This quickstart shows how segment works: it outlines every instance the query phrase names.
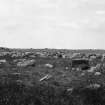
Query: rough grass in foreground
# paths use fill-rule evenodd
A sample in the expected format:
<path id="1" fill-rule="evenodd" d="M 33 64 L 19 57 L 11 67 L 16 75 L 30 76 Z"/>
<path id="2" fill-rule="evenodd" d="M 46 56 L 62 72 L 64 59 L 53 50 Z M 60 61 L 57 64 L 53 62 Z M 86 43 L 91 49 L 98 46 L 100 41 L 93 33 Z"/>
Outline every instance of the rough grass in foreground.
<path id="1" fill-rule="evenodd" d="M 9 79 L 4 79 L 4 81 L 0 81 L 0 105 L 104 105 L 105 103 L 105 88 L 103 84 L 98 88 L 87 88 L 86 85 L 78 85 L 80 84 L 84 84 L 87 82 L 80 80 L 77 87 L 75 82 L 75 84 L 72 85 L 75 85 L 75 89 L 74 87 L 73 91 L 67 91 L 67 88 L 70 86 L 61 86 L 57 81 L 49 82 L 50 83 L 46 82 L 39 83 L 38 81 L 34 81 L 32 84 L 34 85 L 26 85 L 28 84 L 24 82 L 20 82 L 12 79 L 7 78 Z M 83 83 L 80 83 L 81 82 Z"/>
<path id="2" fill-rule="evenodd" d="M 46 58 L 44 59 L 38 58 L 35 67 L 28 67 L 24 68 L 16 67 L 11 64 L 11 65 L 8 64 L 7 66 L 0 68 L 0 105 L 104 105 L 105 103 L 105 72 L 103 68 L 99 70 L 103 74 L 100 76 L 94 76 L 94 73 L 87 73 L 86 71 L 84 76 L 81 76 L 82 71 L 75 71 L 77 70 L 72 71 L 68 65 L 69 65 L 70 60 L 68 59 L 64 60 L 60 59 L 50 59 Z M 50 79 L 41 82 L 38 80 L 49 74 L 52 76 Z M 101 87 L 97 88 L 87 88 L 87 86 L 91 84 L 96 84 L 94 83 L 100 84 Z M 47 63 L 53 64 L 55 68 L 52 69 L 46 68 L 42 65 L 46 64 Z M 69 67 L 69 69 L 65 71 L 65 67 Z M 73 91 L 67 91 L 68 89 L 70 90 L 71 89 Z"/>

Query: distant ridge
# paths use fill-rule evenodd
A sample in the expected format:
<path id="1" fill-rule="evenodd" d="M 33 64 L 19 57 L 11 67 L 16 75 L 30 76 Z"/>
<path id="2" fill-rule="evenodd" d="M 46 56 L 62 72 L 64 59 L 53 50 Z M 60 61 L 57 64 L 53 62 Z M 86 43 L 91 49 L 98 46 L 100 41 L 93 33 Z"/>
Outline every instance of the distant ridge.
<path id="1" fill-rule="evenodd" d="M 0 47 L 0 52 L 10 51 L 12 49 L 5 47 Z"/>
<path id="2" fill-rule="evenodd" d="M 97 53 L 101 54 L 105 53 L 105 50 L 103 49 L 61 49 L 49 48 L 45 48 L 41 49 L 37 48 L 38 49 L 30 48 L 10 48 L 4 47 L 0 47 L 0 52 L 4 51 L 2 52 L 9 51 L 15 51 L 13 50 L 18 51 L 46 51 L 50 52 L 48 51 L 52 52 L 55 51 L 53 52 L 60 51 L 66 53 L 70 53 L 68 52 L 73 53 Z"/>

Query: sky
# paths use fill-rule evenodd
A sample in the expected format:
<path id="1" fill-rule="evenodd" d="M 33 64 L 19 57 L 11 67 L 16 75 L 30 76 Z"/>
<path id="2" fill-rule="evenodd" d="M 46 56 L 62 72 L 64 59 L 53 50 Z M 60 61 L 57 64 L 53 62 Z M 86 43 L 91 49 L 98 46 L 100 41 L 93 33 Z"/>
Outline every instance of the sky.
<path id="1" fill-rule="evenodd" d="M 17 48 L 45 48 L 76 49 L 105 49 L 105 0 L 0 0 L 0 46 L 2 47 Z"/>

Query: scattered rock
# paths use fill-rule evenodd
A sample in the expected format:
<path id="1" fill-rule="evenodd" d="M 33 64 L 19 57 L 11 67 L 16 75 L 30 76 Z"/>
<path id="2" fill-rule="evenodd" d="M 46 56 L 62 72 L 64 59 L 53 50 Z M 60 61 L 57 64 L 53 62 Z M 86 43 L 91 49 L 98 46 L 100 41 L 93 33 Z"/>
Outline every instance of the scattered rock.
<path id="1" fill-rule="evenodd" d="M 72 68 L 79 68 L 83 70 L 88 70 L 90 68 L 89 61 L 88 59 L 72 59 L 71 64 Z"/>
<path id="2" fill-rule="evenodd" d="M 86 71 L 89 72 L 91 73 L 95 71 L 96 69 L 96 67 L 91 67 L 91 69 Z"/>
<path id="3" fill-rule="evenodd" d="M 45 64 L 45 67 L 51 68 L 55 67 L 51 64 Z"/>
<path id="4" fill-rule="evenodd" d="M 22 67 L 31 66 L 35 66 L 35 60 L 26 60 L 22 62 L 18 62 L 17 65 L 18 67 Z"/>
<path id="5" fill-rule="evenodd" d="M 68 92 L 72 92 L 73 90 L 73 88 L 71 88 L 67 89 Z"/>
<path id="6" fill-rule="evenodd" d="M 1 59 L 0 62 L 1 63 L 6 63 L 7 61 L 5 59 Z"/>
<path id="7" fill-rule="evenodd" d="M 76 68 L 76 71 L 81 71 L 81 68 Z"/>
<path id="8" fill-rule="evenodd" d="M 97 76 L 102 74 L 99 72 L 95 72 L 94 76 L 95 74 Z"/>
<path id="9" fill-rule="evenodd" d="M 47 80 L 51 78 L 53 76 L 49 75 L 47 75 L 45 76 L 38 81 L 40 81 Z"/>
<path id="10" fill-rule="evenodd" d="M 70 67 L 65 67 L 65 70 L 68 70 L 69 68 Z"/>
<path id="11" fill-rule="evenodd" d="M 89 88 L 96 89 L 101 87 L 101 85 L 96 83 L 95 84 L 91 84 L 88 86 L 86 87 Z"/>
<path id="12" fill-rule="evenodd" d="M 85 75 L 84 71 L 82 74 L 81 72 L 81 76 L 84 76 Z"/>
<path id="13" fill-rule="evenodd" d="M 16 81 L 18 84 L 22 84 L 24 82 L 21 80 L 16 80 Z"/>

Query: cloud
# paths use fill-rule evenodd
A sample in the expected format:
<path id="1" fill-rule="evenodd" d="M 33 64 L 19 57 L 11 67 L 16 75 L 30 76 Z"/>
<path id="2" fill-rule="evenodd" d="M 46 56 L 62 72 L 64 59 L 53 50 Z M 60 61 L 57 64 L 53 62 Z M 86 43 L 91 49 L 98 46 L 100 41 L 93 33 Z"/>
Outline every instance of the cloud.
<path id="1" fill-rule="evenodd" d="M 7 45 L 7 47 L 36 47 L 34 48 L 42 47 L 71 48 L 89 48 L 89 47 L 93 48 L 98 46 L 102 47 L 101 40 L 104 42 L 105 37 L 104 39 L 105 30 L 104 32 L 105 26 L 105 17 L 104 13 L 105 9 L 105 0 L 100 1 L 98 0 L 29 0 L 2 0 L 4 1 L 0 1 L 0 30 L 1 40 L 2 44 Z M 97 43 L 97 40 L 99 40 L 99 43 Z"/>
<path id="2" fill-rule="evenodd" d="M 105 11 L 103 10 L 98 10 L 97 9 L 96 14 L 101 15 L 105 15 Z"/>
<path id="3" fill-rule="evenodd" d="M 58 27 L 67 28 L 67 27 L 73 29 L 79 29 L 80 27 L 81 26 L 77 23 L 72 21 L 73 22 L 69 22 L 59 23 L 57 25 Z"/>

